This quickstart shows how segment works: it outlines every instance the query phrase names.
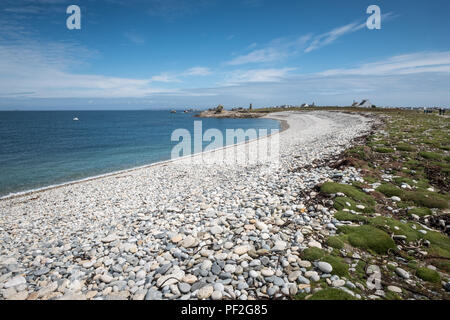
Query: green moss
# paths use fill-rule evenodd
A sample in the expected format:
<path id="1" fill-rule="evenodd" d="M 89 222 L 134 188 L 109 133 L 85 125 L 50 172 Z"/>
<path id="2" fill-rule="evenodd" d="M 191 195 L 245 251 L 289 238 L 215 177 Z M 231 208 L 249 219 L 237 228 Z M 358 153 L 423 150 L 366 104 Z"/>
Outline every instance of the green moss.
<path id="1" fill-rule="evenodd" d="M 311 247 L 304 250 L 301 255 L 303 259 L 310 261 L 313 261 L 318 260 L 325 256 L 326 254 L 327 253 L 323 250 L 315 247 Z"/>
<path id="2" fill-rule="evenodd" d="M 317 292 L 310 297 L 309 300 L 355 300 L 357 299 L 342 290 L 334 288 L 327 288 L 329 289 L 324 289 Z"/>
<path id="3" fill-rule="evenodd" d="M 332 236 L 328 238 L 326 243 L 327 243 L 328 246 L 336 249 L 340 249 L 344 248 L 344 242 L 337 236 Z"/>
<path id="4" fill-rule="evenodd" d="M 420 268 L 418 268 L 416 272 L 416 276 L 420 278 L 425 281 L 433 283 L 439 283 L 441 279 L 440 278 L 439 273 L 434 270 L 424 267 Z"/>
<path id="5" fill-rule="evenodd" d="M 390 184 L 381 184 L 376 190 L 381 193 L 389 197 L 395 196 L 402 197 L 404 193 L 404 191 L 394 185 Z"/>
<path id="6" fill-rule="evenodd" d="M 418 262 L 416 260 L 412 260 L 408 262 L 407 266 L 412 269 L 417 269 L 418 265 Z"/>
<path id="7" fill-rule="evenodd" d="M 356 266 L 355 271 L 356 275 L 361 279 L 363 279 L 366 275 L 365 266 L 366 268 L 366 263 L 364 261 L 360 260 L 359 260 Z"/>
<path id="8" fill-rule="evenodd" d="M 400 235 L 405 235 L 408 242 L 415 241 L 421 238 L 421 234 L 416 230 L 412 228 L 413 223 L 403 223 L 395 219 L 383 217 L 379 216 L 370 220 L 370 224 L 376 227 L 381 228 L 388 228 L 393 234 Z"/>
<path id="9" fill-rule="evenodd" d="M 439 269 L 444 271 L 448 273 L 449 271 L 450 273 L 450 260 L 444 259 L 431 259 L 428 261 Z M 450 252 L 435 245 L 432 245 L 428 252 L 429 255 L 450 258 Z"/>
<path id="10" fill-rule="evenodd" d="M 395 243 L 387 233 L 375 227 L 368 225 L 356 227 L 345 226 L 339 227 L 339 230 L 347 234 L 349 243 L 353 246 L 364 249 L 370 250 L 376 253 L 383 254 L 387 253 L 388 249 L 395 248 Z"/>
<path id="11" fill-rule="evenodd" d="M 406 183 L 411 186 L 415 185 L 414 181 L 412 179 L 405 177 L 396 177 L 392 179 L 397 185 L 401 185 L 402 183 Z"/>
<path id="12" fill-rule="evenodd" d="M 333 199 L 334 203 L 334 208 L 338 210 L 341 210 L 345 208 L 356 211 L 360 212 L 371 213 L 369 212 L 374 212 L 374 210 L 373 206 L 366 204 L 364 204 L 365 209 L 360 209 L 356 207 L 357 203 L 352 199 L 347 197 L 337 197 Z M 349 204 L 351 205 L 349 207 L 348 203 Z"/>
<path id="13" fill-rule="evenodd" d="M 395 148 L 400 151 L 404 151 L 409 152 L 416 151 L 416 148 L 410 145 L 406 144 L 400 144 Z"/>
<path id="14" fill-rule="evenodd" d="M 353 214 L 349 212 L 341 211 L 339 211 L 335 213 L 334 216 L 337 220 L 343 221 L 364 222 L 368 220 L 368 218 L 364 216 Z"/>
<path id="15" fill-rule="evenodd" d="M 294 296 L 294 300 L 305 300 L 306 296 L 310 295 L 308 294 L 310 293 L 302 292 L 300 293 L 299 293 Z"/>
<path id="16" fill-rule="evenodd" d="M 377 178 L 370 176 L 365 176 L 363 179 L 368 183 L 375 183 L 379 180 Z"/>
<path id="17" fill-rule="evenodd" d="M 393 153 L 394 151 L 393 149 L 385 147 L 377 147 L 376 149 L 375 147 L 375 152 L 382 153 Z"/>
<path id="18" fill-rule="evenodd" d="M 403 197 L 407 200 L 413 201 L 417 205 L 430 208 L 438 208 L 443 209 L 448 208 L 448 201 L 445 196 L 439 195 L 439 194 L 427 191 L 411 191 L 409 192 L 405 192 Z"/>
<path id="19" fill-rule="evenodd" d="M 400 208 L 408 208 L 414 206 L 414 203 L 410 201 L 400 201 L 396 203 L 397 207 Z"/>
<path id="20" fill-rule="evenodd" d="M 425 239 L 430 241 L 432 245 L 432 247 L 436 247 L 440 248 L 441 253 L 438 255 L 450 258 L 450 238 L 447 236 L 441 233 L 434 231 L 432 231 L 428 230 L 426 234 L 421 236 Z"/>
<path id="21" fill-rule="evenodd" d="M 358 202 L 366 204 L 374 205 L 375 203 L 374 199 L 360 190 L 353 186 L 349 185 L 332 182 L 325 182 L 321 187 L 321 192 L 328 194 L 335 194 L 339 192 L 343 193 L 348 197 Z"/>
<path id="22" fill-rule="evenodd" d="M 345 263 L 343 259 L 339 257 L 328 255 L 321 259 L 321 260 L 325 262 L 327 262 L 333 267 L 332 274 L 335 274 L 341 277 L 348 277 L 348 271 L 349 267 L 347 263 Z"/>
<path id="23" fill-rule="evenodd" d="M 429 208 L 425 208 L 419 207 L 421 208 L 415 208 L 408 210 L 409 215 L 410 214 L 414 214 L 420 217 L 421 217 L 433 214 L 432 213 L 432 212 Z"/>
<path id="24" fill-rule="evenodd" d="M 398 294 L 390 291 L 387 291 L 385 294 L 385 299 L 388 300 L 403 300 Z"/>
<path id="25" fill-rule="evenodd" d="M 419 153 L 419 155 L 426 159 L 437 160 L 441 159 L 442 158 L 441 154 L 440 154 L 433 152 L 429 152 L 423 151 Z"/>

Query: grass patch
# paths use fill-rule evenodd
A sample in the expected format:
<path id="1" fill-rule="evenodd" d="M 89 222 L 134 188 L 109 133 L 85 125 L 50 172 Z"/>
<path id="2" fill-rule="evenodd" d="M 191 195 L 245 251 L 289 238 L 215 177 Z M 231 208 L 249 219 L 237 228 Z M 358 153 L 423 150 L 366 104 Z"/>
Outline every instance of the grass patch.
<path id="1" fill-rule="evenodd" d="M 442 158 L 442 155 L 434 152 L 430 152 L 422 151 L 423 152 L 419 152 L 419 155 L 424 158 L 426 159 L 433 160 L 438 160 Z"/>
<path id="2" fill-rule="evenodd" d="M 373 206 L 375 203 L 374 199 L 370 196 L 361 191 L 357 188 L 353 186 L 349 185 L 341 184 L 333 182 L 325 182 L 321 187 L 321 192 L 328 194 L 335 194 L 340 192 L 344 194 L 348 197 L 356 201 Z"/>
<path id="3" fill-rule="evenodd" d="M 303 259 L 310 261 L 315 261 L 320 259 L 326 255 L 326 252 L 323 250 L 315 247 L 311 247 L 304 250 L 301 255 Z"/>
<path id="4" fill-rule="evenodd" d="M 361 222 L 365 222 L 369 219 L 367 217 L 350 213 L 351 212 L 339 211 L 335 213 L 334 216 L 337 220 L 344 221 Z"/>
<path id="5" fill-rule="evenodd" d="M 321 260 L 325 262 L 327 262 L 333 267 L 332 274 L 335 274 L 341 277 L 348 277 L 348 271 L 349 267 L 347 263 L 345 263 L 343 259 L 339 257 L 328 255 L 321 259 Z"/>
<path id="6" fill-rule="evenodd" d="M 387 233 L 375 227 L 367 225 L 355 227 L 345 226 L 339 227 L 339 230 L 348 235 L 348 240 L 351 245 L 355 247 L 364 249 L 369 250 L 376 253 L 383 254 L 387 253 L 388 249 L 395 248 L 395 243 Z"/>
<path id="7" fill-rule="evenodd" d="M 396 149 L 400 151 L 412 152 L 417 150 L 416 149 L 416 148 L 410 145 L 406 144 L 401 144 L 397 145 Z"/>
<path id="8" fill-rule="evenodd" d="M 450 260 L 440 259 L 430 259 L 429 262 L 433 265 L 442 270 L 446 272 L 450 272 Z M 439 256 L 450 258 L 450 252 L 447 251 L 437 246 L 433 245 L 432 246 L 428 251 L 428 255 Z"/>
<path id="9" fill-rule="evenodd" d="M 375 190 L 389 197 L 395 196 L 402 197 L 404 193 L 404 191 L 394 185 L 390 184 L 382 184 Z"/>
<path id="10" fill-rule="evenodd" d="M 427 191 L 411 191 L 409 192 L 405 192 L 404 195 L 405 200 L 409 200 L 414 202 L 415 204 L 423 207 L 432 208 L 438 208 L 443 209 L 448 208 L 448 200 L 445 196 L 435 193 Z"/>
<path id="11" fill-rule="evenodd" d="M 326 244 L 330 247 L 337 249 L 341 249 L 344 248 L 344 242 L 337 236 L 332 236 L 328 238 Z"/>
<path id="12" fill-rule="evenodd" d="M 334 288 L 327 288 L 329 289 L 324 289 L 317 292 L 311 296 L 308 300 L 355 300 L 357 299 L 342 290 Z"/>
<path id="13" fill-rule="evenodd" d="M 352 199 L 347 197 L 337 197 L 334 199 L 334 208 L 338 210 L 341 210 L 345 208 L 356 211 L 360 212 L 371 213 L 369 212 L 374 212 L 374 208 L 370 205 L 364 204 L 365 209 L 360 209 L 356 207 L 357 203 Z M 351 205 L 349 207 L 348 203 L 349 204 Z"/>
<path id="14" fill-rule="evenodd" d="M 380 153 L 393 153 L 394 151 L 393 149 L 385 147 L 378 147 L 373 151 Z"/>
<path id="15" fill-rule="evenodd" d="M 408 210 L 409 215 L 410 214 L 414 214 L 420 217 L 421 217 L 433 214 L 432 213 L 432 212 L 429 208 L 425 208 L 421 207 L 419 208 L 415 208 Z"/>
<path id="16" fill-rule="evenodd" d="M 426 267 L 421 267 L 423 268 L 418 268 L 416 272 L 416 276 L 420 278 L 425 281 L 433 283 L 439 283 L 441 279 L 438 272 L 437 272 Z"/>
<path id="17" fill-rule="evenodd" d="M 410 242 L 417 240 L 421 237 L 421 233 L 411 227 L 414 224 L 410 223 L 403 223 L 399 221 L 392 218 L 378 217 L 370 220 L 370 225 L 380 228 L 387 227 L 391 232 L 397 235 L 404 235 L 408 238 L 406 240 Z"/>

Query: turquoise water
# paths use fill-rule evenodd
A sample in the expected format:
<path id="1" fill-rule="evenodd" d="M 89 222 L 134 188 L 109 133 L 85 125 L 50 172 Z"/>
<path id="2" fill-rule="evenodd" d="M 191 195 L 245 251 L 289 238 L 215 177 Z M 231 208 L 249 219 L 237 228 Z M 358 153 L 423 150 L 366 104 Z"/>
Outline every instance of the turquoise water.
<path id="1" fill-rule="evenodd" d="M 188 129 L 193 135 L 194 121 L 202 121 L 203 132 L 209 128 L 219 129 L 225 137 L 225 129 L 270 129 L 279 129 L 278 121 L 267 119 L 235 119 L 195 118 L 189 113 L 179 113 L 173 114 L 168 111 L 36 111 L 34 112 L 0 112 L 0 196 L 80 179 L 170 159 L 171 150 L 179 142 L 171 140 L 171 133 L 178 128 Z M 72 121 L 75 116 L 80 121 Z"/>

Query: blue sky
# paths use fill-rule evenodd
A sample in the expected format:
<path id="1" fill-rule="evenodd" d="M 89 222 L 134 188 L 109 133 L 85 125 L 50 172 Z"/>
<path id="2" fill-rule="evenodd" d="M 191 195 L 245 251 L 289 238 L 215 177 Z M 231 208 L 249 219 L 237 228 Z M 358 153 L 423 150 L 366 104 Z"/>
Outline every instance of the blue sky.
<path id="1" fill-rule="evenodd" d="M 48 0 L 3 0 L 0 4 L 0 109 L 153 109 L 191 107 L 204 108 L 222 104 L 228 107 L 253 105 L 258 106 L 310 103 L 321 105 L 349 105 L 354 100 L 370 99 L 374 104 L 388 106 L 450 106 L 450 2 L 446 0 L 420 1 L 382 1 L 348 0 L 344 1 L 194 0 L 86 0 L 82 1 Z M 75 3 L 81 7 L 81 30 L 68 30 L 66 26 L 66 7 Z M 382 15 L 382 30 L 369 30 L 365 24 L 368 16 L 365 9 L 372 4 L 379 5 Z"/>

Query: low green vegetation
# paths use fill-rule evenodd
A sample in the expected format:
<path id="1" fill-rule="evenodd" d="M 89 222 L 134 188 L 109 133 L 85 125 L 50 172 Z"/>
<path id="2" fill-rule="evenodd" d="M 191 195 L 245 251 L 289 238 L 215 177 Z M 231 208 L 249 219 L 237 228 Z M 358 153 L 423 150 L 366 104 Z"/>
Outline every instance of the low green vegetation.
<path id="1" fill-rule="evenodd" d="M 349 212 L 343 211 L 339 211 L 335 213 L 334 216 L 337 220 L 344 221 L 361 222 L 365 222 L 369 219 L 366 217 L 361 215 L 353 214 Z"/>
<path id="2" fill-rule="evenodd" d="M 315 261 L 320 259 L 326 255 L 326 253 L 324 250 L 314 247 L 310 247 L 301 252 L 302 258 L 309 261 Z"/>
<path id="3" fill-rule="evenodd" d="M 404 193 L 402 189 L 399 188 L 394 185 L 390 184 L 382 184 L 376 189 L 379 193 L 380 192 L 389 197 L 395 196 L 402 197 Z"/>
<path id="4" fill-rule="evenodd" d="M 380 254 L 386 254 L 388 250 L 395 247 L 395 243 L 387 233 L 375 227 L 368 225 L 362 225 L 364 226 L 355 227 L 347 226 L 339 227 L 340 231 L 347 235 L 347 239 L 350 244 L 355 247 L 368 250 Z"/>
<path id="5" fill-rule="evenodd" d="M 395 271 L 398 265 L 413 275 L 412 280 L 422 279 L 420 286 L 442 293 L 441 280 L 447 281 L 450 270 L 450 238 L 442 229 L 440 219 L 446 221 L 450 204 L 450 124 L 450 118 L 415 111 L 375 109 L 365 113 L 381 114 L 384 122 L 381 130 L 377 130 L 368 136 L 363 144 L 354 146 L 343 154 L 345 158 L 339 163 L 357 168 L 364 181 L 352 181 L 347 184 L 335 182 L 327 182 L 322 185 L 320 190 L 323 196 L 338 194 L 333 200 L 336 211 L 334 218 L 340 221 L 351 221 L 352 225 L 341 224 L 338 228 L 337 235 L 330 236 L 327 240 L 327 248 L 333 248 L 332 254 L 324 253 L 319 259 L 323 261 L 328 260 L 336 264 L 339 271 L 339 262 L 346 263 L 339 255 L 346 253 L 349 258 L 355 251 L 362 255 L 366 261 L 359 260 L 353 272 L 349 272 L 349 278 L 363 284 L 367 278 L 366 270 L 367 264 L 378 264 L 386 276 L 400 280 Z M 385 299 L 392 300 L 412 298 L 411 293 L 404 289 L 402 293 L 394 293 L 385 289 Z M 423 266 L 433 265 L 437 271 Z M 328 291 L 320 294 L 327 297 Z M 359 110 L 345 109 L 350 112 Z M 366 251 L 365 256 L 359 251 Z M 376 189 L 369 192 L 365 189 Z M 393 199 L 394 195 L 401 200 Z"/>
<path id="6" fill-rule="evenodd" d="M 409 210 L 408 211 L 409 214 L 414 214 L 420 217 L 421 217 L 433 214 L 432 213 L 432 212 L 429 208 L 425 208 L 422 207 L 418 208 L 413 208 Z"/>
<path id="7" fill-rule="evenodd" d="M 400 144 L 398 145 L 397 145 L 396 149 L 400 151 L 403 151 L 410 152 L 418 150 L 414 147 L 410 145 L 406 144 Z"/>
<path id="8" fill-rule="evenodd" d="M 435 283 L 439 283 L 441 279 L 440 278 L 439 273 L 434 270 L 430 269 L 426 267 L 421 267 L 423 268 L 418 268 L 416 271 L 416 275 L 423 280 L 428 282 Z"/>
<path id="9" fill-rule="evenodd" d="M 441 195 L 434 192 L 424 191 L 412 191 L 408 192 L 405 192 L 403 196 L 405 200 L 409 200 L 414 202 L 417 205 L 430 208 L 438 208 L 443 209 L 448 208 L 448 200 L 446 196 Z"/>
<path id="10" fill-rule="evenodd" d="M 341 210 L 345 208 L 351 210 L 368 213 L 374 212 L 374 210 L 373 206 L 367 204 L 363 205 L 365 209 L 361 209 L 357 207 L 358 203 L 352 199 L 347 197 L 337 197 L 335 198 L 334 199 L 334 206 L 337 210 Z"/>
<path id="11" fill-rule="evenodd" d="M 374 199 L 369 195 L 366 194 L 362 191 L 354 186 L 332 182 L 325 182 L 321 187 L 321 192 L 328 194 L 332 194 L 341 193 L 345 194 L 348 197 L 359 203 L 368 204 L 373 206 L 375 203 Z"/>
<path id="12" fill-rule="evenodd" d="M 344 248 L 344 242 L 337 236 L 332 236 L 328 238 L 326 243 L 327 243 L 328 246 L 336 249 L 340 249 Z"/>
<path id="13" fill-rule="evenodd" d="M 327 262 L 331 265 L 333 269 L 331 273 L 337 275 L 341 277 L 348 277 L 348 271 L 349 267 L 347 263 L 344 262 L 342 258 L 336 256 L 328 255 L 321 259 L 322 261 Z"/>
<path id="14" fill-rule="evenodd" d="M 355 300 L 357 299 L 342 290 L 334 288 L 326 288 L 328 289 L 323 289 L 317 292 L 311 296 L 308 300 Z"/>
<path id="15" fill-rule="evenodd" d="M 419 155 L 426 159 L 438 160 L 442 158 L 442 155 L 435 152 L 427 152 L 423 151 L 419 153 Z"/>
<path id="16" fill-rule="evenodd" d="M 380 153 L 393 153 L 394 151 L 393 149 L 385 147 L 378 147 L 373 151 Z"/>

